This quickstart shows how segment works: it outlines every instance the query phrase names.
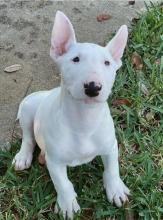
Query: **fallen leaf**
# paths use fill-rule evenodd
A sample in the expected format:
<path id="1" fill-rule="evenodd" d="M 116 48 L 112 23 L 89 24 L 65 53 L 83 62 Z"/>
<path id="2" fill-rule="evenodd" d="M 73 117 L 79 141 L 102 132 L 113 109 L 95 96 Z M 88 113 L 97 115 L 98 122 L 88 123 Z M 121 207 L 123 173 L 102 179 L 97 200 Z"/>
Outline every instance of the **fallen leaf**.
<path id="1" fill-rule="evenodd" d="M 134 219 L 134 214 L 133 210 L 125 209 L 125 219 L 128 220 L 134 220 L 135 218 Z"/>
<path id="2" fill-rule="evenodd" d="M 113 105 L 117 106 L 120 105 L 124 105 L 131 106 L 131 101 L 125 98 L 119 98 L 114 100 L 113 101 Z"/>
<path id="3" fill-rule="evenodd" d="M 18 213 L 14 213 L 14 216 L 16 220 L 19 220 L 19 214 Z"/>
<path id="4" fill-rule="evenodd" d="M 4 69 L 5 72 L 10 73 L 20 70 L 22 67 L 20 64 L 16 64 L 9 66 Z"/>
<path id="5" fill-rule="evenodd" d="M 92 219 L 93 213 L 93 209 L 91 208 L 83 208 L 82 211 L 82 215 L 81 220 L 88 219 Z"/>
<path id="6" fill-rule="evenodd" d="M 154 115 L 153 112 L 148 112 L 145 116 L 147 121 L 149 122 L 150 121 L 154 119 Z"/>
<path id="7" fill-rule="evenodd" d="M 122 124 L 119 124 L 119 126 L 122 130 L 123 129 L 127 128 L 127 125 L 124 123 L 120 123 Z"/>
<path id="8" fill-rule="evenodd" d="M 100 22 L 107 20 L 109 20 L 112 16 L 108 14 L 101 14 L 97 16 L 97 21 Z"/>
<path id="9" fill-rule="evenodd" d="M 129 5 L 134 5 L 135 4 L 135 0 L 131 0 L 129 1 L 128 2 Z"/>
<path id="10" fill-rule="evenodd" d="M 137 69 L 139 70 L 143 68 L 143 64 L 141 56 L 136 52 L 135 51 L 132 55 L 132 58 L 131 58 L 133 66 Z"/>
<path id="11" fill-rule="evenodd" d="M 149 96 L 149 92 L 146 86 L 144 85 L 146 84 L 140 83 L 139 84 L 141 91 L 145 94 L 143 95 Z"/>
<path id="12" fill-rule="evenodd" d="M 139 145 L 135 143 L 132 145 L 132 149 L 137 152 L 139 149 Z"/>
<path id="13" fill-rule="evenodd" d="M 158 65 L 160 65 L 161 61 L 159 57 L 158 59 L 155 60 L 155 64 Z"/>

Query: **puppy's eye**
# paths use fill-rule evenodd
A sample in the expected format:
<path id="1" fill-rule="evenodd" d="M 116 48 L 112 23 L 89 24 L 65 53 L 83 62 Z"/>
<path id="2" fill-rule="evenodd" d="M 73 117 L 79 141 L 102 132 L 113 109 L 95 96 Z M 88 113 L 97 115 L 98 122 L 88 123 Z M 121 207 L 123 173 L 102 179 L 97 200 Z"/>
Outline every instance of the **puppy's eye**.
<path id="1" fill-rule="evenodd" d="M 74 62 L 79 62 L 80 60 L 78 56 L 76 57 L 75 57 L 71 60 Z"/>
<path id="2" fill-rule="evenodd" d="M 106 61 L 104 62 L 106 66 L 109 66 L 110 64 L 110 62 L 108 61 Z"/>

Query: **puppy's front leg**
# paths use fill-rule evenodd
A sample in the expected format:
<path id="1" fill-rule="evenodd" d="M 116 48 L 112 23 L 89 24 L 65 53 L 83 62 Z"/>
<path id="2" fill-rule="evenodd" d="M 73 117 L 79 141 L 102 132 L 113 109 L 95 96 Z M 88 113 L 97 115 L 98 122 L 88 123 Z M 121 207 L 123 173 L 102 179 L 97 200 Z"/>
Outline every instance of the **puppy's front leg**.
<path id="1" fill-rule="evenodd" d="M 121 179 L 119 175 L 118 153 L 118 151 L 117 140 L 108 155 L 102 156 L 102 158 L 104 165 L 104 172 L 103 176 L 104 186 L 106 190 L 108 200 L 111 202 L 113 202 L 113 200 L 118 207 L 122 206 L 122 202 L 126 202 L 128 200 L 127 195 L 129 195 L 129 190 L 125 185 Z"/>
<path id="2" fill-rule="evenodd" d="M 59 206 L 63 213 L 65 219 L 67 215 L 67 217 L 72 219 L 73 217 L 73 213 L 76 212 L 81 209 L 80 208 L 77 202 L 76 198 L 77 194 L 75 193 L 74 188 L 72 184 L 68 178 L 67 173 L 67 169 L 65 165 L 53 161 L 47 157 L 46 158 L 47 166 L 51 177 L 54 184 L 55 188 L 57 192 L 57 202 Z M 58 212 L 57 203 L 55 208 L 56 212 Z"/>

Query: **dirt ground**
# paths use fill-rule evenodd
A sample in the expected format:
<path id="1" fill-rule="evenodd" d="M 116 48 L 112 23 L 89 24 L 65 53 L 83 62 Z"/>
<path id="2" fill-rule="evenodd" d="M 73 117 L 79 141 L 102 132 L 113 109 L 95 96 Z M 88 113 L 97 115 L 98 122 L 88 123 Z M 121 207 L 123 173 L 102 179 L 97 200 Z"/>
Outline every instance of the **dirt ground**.
<path id="1" fill-rule="evenodd" d="M 106 0 L 98 1 L 63 1 L 35 0 L 22 1 L 20 0 L 1 0 L 0 3 L 0 147 L 17 136 L 20 136 L 15 121 L 18 106 L 23 97 L 32 92 L 40 90 L 49 89 L 58 85 L 60 77 L 56 66 L 52 61 L 49 55 L 50 41 L 50 36 L 56 11 L 59 10 L 63 11 L 70 19 L 74 25 L 78 41 L 84 42 L 84 41 L 97 43 L 103 45 L 107 42 L 112 32 L 116 31 L 122 24 L 129 24 L 132 19 L 136 14 L 136 11 L 144 8 L 143 1 L 137 1 L 133 6 L 129 5 L 127 0 L 119 1 L 104 1 Z M 4 72 L 4 68 L 13 64 L 22 64 L 22 69 L 16 72 L 10 73 Z M 99 23 L 96 18 L 100 13 L 106 13 L 111 15 L 111 19 Z"/>

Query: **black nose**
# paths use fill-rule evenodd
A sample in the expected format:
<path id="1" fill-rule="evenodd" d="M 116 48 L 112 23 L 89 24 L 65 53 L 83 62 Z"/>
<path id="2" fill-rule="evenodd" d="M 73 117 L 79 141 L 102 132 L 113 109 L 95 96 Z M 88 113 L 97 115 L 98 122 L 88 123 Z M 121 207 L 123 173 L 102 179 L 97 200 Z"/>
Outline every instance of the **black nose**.
<path id="1" fill-rule="evenodd" d="M 95 97 L 99 95 L 99 91 L 102 89 L 102 85 L 98 85 L 94 82 L 93 81 L 89 83 L 85 83 L 84 86 L 85 90 L 85 94 L 90 97 Z"/>

